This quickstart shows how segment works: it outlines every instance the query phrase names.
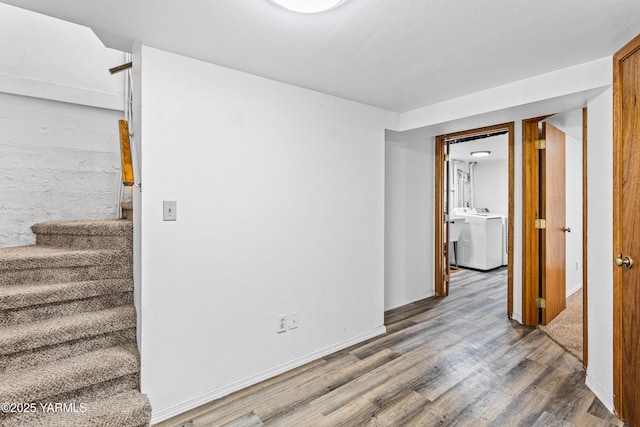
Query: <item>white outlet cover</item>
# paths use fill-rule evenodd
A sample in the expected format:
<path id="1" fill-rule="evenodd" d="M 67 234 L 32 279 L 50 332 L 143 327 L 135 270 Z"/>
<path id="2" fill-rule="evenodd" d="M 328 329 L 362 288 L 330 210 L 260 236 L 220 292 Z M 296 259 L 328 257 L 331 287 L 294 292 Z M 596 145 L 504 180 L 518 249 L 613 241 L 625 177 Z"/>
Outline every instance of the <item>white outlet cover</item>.
<path id="1" fill-rule="evenodd" d="M 288 320 L 288 318 L 286 314 L 282 315 L 279 315 L 278 318 L 277 329 L 277 333 L 287 332 Z"/>

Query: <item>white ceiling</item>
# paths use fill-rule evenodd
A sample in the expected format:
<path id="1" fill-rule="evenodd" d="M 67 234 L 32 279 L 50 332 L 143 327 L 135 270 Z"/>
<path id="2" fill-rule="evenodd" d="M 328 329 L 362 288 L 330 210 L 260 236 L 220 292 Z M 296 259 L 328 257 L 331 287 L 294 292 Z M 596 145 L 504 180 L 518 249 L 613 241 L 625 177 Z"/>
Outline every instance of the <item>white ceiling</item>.
<path id="1" fill-rule="evenodd" d="M 640 32 L 640 1 L 631 0 L 346 0 L 340 7 L 318 15 L 296 14 L 282 9 L 268 0 L 2 0 L 7 3 L 91 27 L 101 35 L 110 34 L 113 40 L 135 40 L 147 45 L 307 88 L 399 112 L 403 112 L 531 76 L 610 55 Z"/>
<path id="2" fill-rule="evenodd" d="M 508 134 L 496 136 L 453 144 L 450 145 L 450 155 L 451 159 L 456 160 L 471 161 L 481 163 L 485 163 L 499 161 L 508 161 Z M 474 157 L 470 154 L 474 151 L 490 151 L 491 155 L 484 157 Z"/>

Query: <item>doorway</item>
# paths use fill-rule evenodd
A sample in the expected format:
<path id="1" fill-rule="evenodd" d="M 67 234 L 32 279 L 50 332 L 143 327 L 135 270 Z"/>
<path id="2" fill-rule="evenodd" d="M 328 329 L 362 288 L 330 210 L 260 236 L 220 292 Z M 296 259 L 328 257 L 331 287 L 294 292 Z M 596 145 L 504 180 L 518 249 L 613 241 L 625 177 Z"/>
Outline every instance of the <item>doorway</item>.
<path id="1" fill-rule="evenodd" d="M 522 304 L 523 324 L 534 326 L 539 325 L 549 336 L 582 361 L 585 369 L 588 363 L 587 339 L 588 329 L 587 306 L 587 189 L 586 184 L 587 110 L 583 109 L 524 120 L 523 125 L 523 296 Z M 571 306 L 566 310 L 568 300 Z"/>
<path id="2" fill-rule="evenodd" d="M 452 262 L 454 268 L 466 264 L 479 269 L 502 267 L 507 264 L 507 314 L 510 318 L 513 313 L 513 226 L 514 204 L 514 123 L 503 124 L 443 135 L 436 137 L 434 232 L 435 240 L 435 293 L 439 296 L 448 296 L 452 275 Z M 470 157 L 465 160 L 452 158 L 450 146 L 506 134 L 507 146 L 506 154 L 507 174 L 507 203 L 506 212 L 478 212 L 480 208 L 490 209 L 485 206 L 476 206 L 472 175 L 475 167 L 474 162 Z M 478 235 L 484 231 L 484 239 L 489 229 L 496 237 L 496 254 L 485 260 L 471 260 L 471 246 L 462 246 L 470 242 L 460 243 L 465 233 L 470 233 L 471 222 L 477 222 Z M 476 151 L 492 151 L 487 149 L 480 149 Z"/>

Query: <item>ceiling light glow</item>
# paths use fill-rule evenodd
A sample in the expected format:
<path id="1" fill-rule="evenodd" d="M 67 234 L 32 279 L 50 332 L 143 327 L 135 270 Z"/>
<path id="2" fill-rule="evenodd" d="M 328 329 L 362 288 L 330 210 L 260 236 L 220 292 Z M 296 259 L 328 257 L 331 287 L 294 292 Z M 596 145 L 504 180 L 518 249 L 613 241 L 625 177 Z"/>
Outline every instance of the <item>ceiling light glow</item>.
<path id="1" fill-rule="evenodd" d="M 473 156 L 476 157 L 480 157 L 489 156 L 491 152 L 492 151 L 475 151 L 470 153 L 472 157 Z"/>
<path id="2" fill-rule="evenodd" d="M 271 0 L 275 3 L 289 10 L 301 13 L 317 13 L 325 11 L 337 6 L 344 1 L 342 0 Z"/>

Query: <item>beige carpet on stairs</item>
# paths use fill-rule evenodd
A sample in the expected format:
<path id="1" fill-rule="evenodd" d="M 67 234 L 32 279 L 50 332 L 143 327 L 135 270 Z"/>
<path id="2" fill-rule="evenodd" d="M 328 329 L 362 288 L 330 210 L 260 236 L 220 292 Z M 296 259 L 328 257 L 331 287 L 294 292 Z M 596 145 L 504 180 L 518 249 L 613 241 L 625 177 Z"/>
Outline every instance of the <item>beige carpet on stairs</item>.
<path id="1" fill-rule="evenodd" d="M 580 360 L 583 361 L 583 293 L 582 289 L 574 293 L 567 298 L 567 308 L 546 326 L 539 326 L 540 331 L 541 330 L 557 343 Z"/>
<path id="2" fill-rule="evenodd" d="M 36 234 L 36 246 L 0 248 L 0 403 L 13 403 L 18 410 L 0 411 L 0 427 L 136 427 L 149 425 L 151 410 L 148 399 L 140 390 L 140 359 L 136 341 L 136 312 L 133 303 L 132 222 L 125 220 L 97 220 L 38 223 L 31 228 Z"/>

